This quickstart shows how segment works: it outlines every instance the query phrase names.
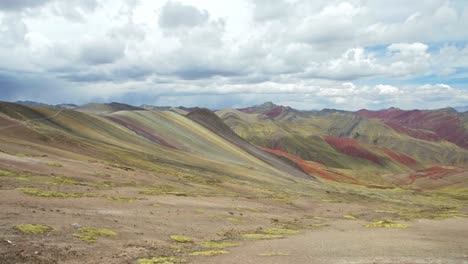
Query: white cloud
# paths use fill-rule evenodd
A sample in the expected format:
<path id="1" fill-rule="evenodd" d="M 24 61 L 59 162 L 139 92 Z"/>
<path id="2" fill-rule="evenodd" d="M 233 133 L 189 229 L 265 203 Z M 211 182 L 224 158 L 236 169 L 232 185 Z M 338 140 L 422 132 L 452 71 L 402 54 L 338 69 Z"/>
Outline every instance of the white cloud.
<path id="1" fill-rule="evenodd" d="M 194 94 L 203 94 L 207 96 L 234 95 L 232 105 L 260 100 L 265 96 L 278 97 L 283 101 L 305 106 L 299 102 L 307 99 L 317 105 L 334 104 L 344 107 L 374 107 L 399 104 L 432 105 L 455 102 L 466 99 L 466 82 L 452 84 L 449 89 L 433 84 L 454 78 L 466 79 L 468 63 L 468 30 L 468 6 L 465 2 L 440 0 L 420 1 L 405 1 L 319 0 L 315 1 L 299 0 L 243 0 L 228 2 L 209 0 L 150 1 L 146 0 L 110 0 L 34 1 L 23 0 L 19 1 L 0 1 L 0 70 L 12 76 L 19 72 L 30 72 L 43 75 L 57 83 L 84 89 L 90 93 L 84 100 L 116 96 L 125 102 L 127 93 L 134 98 L 146 99 L 134 93 L 144 94 L 149 98 L 177 97 L 194 98 Z M 436 80 L 424 82 L 424 78 L 431 76 Z M 412 83 L 430 83 L 426 87 Z"/>
<path id="2" fill-rule="evenodd" d="M 394 86 L 388 85 L 386 85 L 380 84 L 376 86 L 376 87 L 379 92 L 379 94 L 386 95 L 394 95 L 400 93 L 400 89 Z"/>

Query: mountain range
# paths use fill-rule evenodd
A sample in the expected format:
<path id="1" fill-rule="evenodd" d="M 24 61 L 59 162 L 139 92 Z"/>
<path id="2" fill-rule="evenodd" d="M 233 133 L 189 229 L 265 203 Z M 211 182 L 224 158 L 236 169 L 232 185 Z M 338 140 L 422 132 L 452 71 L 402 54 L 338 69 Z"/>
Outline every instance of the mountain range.
<path id="1" fill-rule="evenodd" d="M 63 104 L 54 106 L 27 102 L 18 103 L 0 102 L 0 239 L 0 263 L 84 263 L 238 263 L 238 258 L 261 263 L 297 263 L 294 258 L 306 255 L 320 256 L 327 263 L 348 262 L 349 245 L 355 245 L 356 236 L 379 245 L 383 254 L 390 254 L 388 248 L 395 248 L 398 263 L 401 252 L 418 259 L 438 250 L 442 245 L 447 247 L 447 264 L 465 259 L 463 244 L 468 212 L 468 115 L 449 108 L 434 110 L 404 110 L 393 108 L 378 111 L 360 110 L 355 112 L 331 109 L 303 111 L 269 102 L 246 108 L 212 110 L 201 108 L 139 106 L 117 103 L 75 105 Z M 323 245 L 308 246 L 318 240 L 334 241 L 324 252 Z M 360 263 L 375 262 L 375 253 L 369 252 Z M 408 249 L 401 237 L 414 243 Z M 342 252 L 331 257 L 328 248 Z M 428 233 L 435 242 L 427 247 Z M 335 240 L 341 241 L 342 247 L 335 248 Z M 289 258 L 289 252 L 299 252 Z M 310 263 L 308 259 L 299 263 Z"/>
<path id="2" fill-rule="evenodd" d="M 378 111 L 360 110 L 355 112 L 329 109 L 318 111 L 302 111 L 270 102 L 246 108 L 214 110 L 198 108 L 142 106 L 138 107 L 119 103 L 100 104 L 94 103 L 80 106 L 65 104 L 53 106 L 32 102 L 9 103 L 3 102 L 0 109 L 0 118 L 3 152 L 8 152 L 7 148 L 16 148 L 28 141 L 43 152 L 63 152 L 65 156 L 84 155 L 128 166 L 155 166 L 175 170 L 180 167 L 187 167 L 199 171 L 207 171 L 220 174 L 219 165 L 232 167 L 232 172 L 222 171 L 226 176 L 234 178 L 247 177 L 245 171 L 254 169 L 259 178 L 274 176 L 275 180 L 292 178 L 333 180 L 369 186 L 381 186 L 392 187 L 403 182 L 398 175 L 410 175 L 432 168 L 445 172 L 457 168 L 468 168 L 468 113 L 460 113 L 451 108 L 432 110 L 404 110 L 393 108 Z"/>

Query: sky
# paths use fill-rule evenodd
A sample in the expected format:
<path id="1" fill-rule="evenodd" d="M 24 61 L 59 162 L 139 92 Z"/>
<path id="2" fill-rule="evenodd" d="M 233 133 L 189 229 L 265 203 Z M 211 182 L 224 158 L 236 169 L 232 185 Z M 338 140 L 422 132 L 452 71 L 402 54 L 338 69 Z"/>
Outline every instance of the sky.
<path id="1" fill-rule="evenodd" d="M 232 1 L 202 0 L 0 0 L 0 100 L 8 101 L 29 100 L 52 104 L 67 103 L 82 104 L 92 102 L 121 102 L 135 105 L 146 104 L 164 106 L 197 106 L 213 108 L 244 107 L 268 101 L 301 109 L 333 108 L 351 110 L 396 107 L 404 109 L 429 109 L 468 105 L 468 0 L 431 0 L 419 1 L 397 0 L 350 0 L 346 1 L 324 0 L 238 0 Z"/>

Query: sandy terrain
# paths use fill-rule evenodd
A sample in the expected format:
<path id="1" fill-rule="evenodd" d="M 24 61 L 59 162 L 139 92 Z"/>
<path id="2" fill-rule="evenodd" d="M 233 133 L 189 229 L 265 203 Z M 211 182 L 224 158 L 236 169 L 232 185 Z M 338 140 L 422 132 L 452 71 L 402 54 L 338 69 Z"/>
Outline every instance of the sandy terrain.
<path id="1" fill-rule="evenodd" d="M 280 263 L 341 263 L 345 264 L 398 263 L 418 264 L 429 263 L 468 263 L 468 219 L 450 219 L 441 221 L 425 220 L 414 221 L 410 227 L 405 229 L 366 228 L 358 221 L 340 221 L 320 230 L 308 231 L 302 234 L 282 239 L 261 241 L 232 249 L 231 254 L 216 256 L 209 259 L 197 259 L 192 263 L 263 263 L 267 264 Z M 274 254 L 282 253 L 286 256 L 258 256 L 267 253 Z"/>

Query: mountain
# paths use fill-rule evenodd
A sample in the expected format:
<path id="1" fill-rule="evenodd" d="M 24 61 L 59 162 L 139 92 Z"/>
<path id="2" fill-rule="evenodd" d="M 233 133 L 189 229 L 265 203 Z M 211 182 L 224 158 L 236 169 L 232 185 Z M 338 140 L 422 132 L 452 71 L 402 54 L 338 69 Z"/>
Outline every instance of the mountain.
<path id="1" fill-rule="evenodd" d="M 377 111 L 361 110 L 355 113 L 358 115 L 368 118 L 380 119 L 383 123 L 396 131 L 410 136 L 414 138 L 429 141 L 440 141 L 445 140 L 453 143 L 463 148 L 468 149 L 468 131 L 466 128 L 465 118 L 463 113 L 458 113 L 452 108 L 448 108 L 436 110 L 412 110 L 408 111 L 393 108 L 385 110 Z"/>
<path id="2" fill-rule="evenodd" d="M 390 231 L 396 238 L 387 245 L 397 244 L 402 236 L 414 235 L 424 249 L 427 234 L 452 241 L 456 237 L 453 248 L 463 244 L 468 210 L 467 150 L 442 138 L 438 130 L 420 132 L 436 134 L 439 138 L 418 138 L 388 126 L 379 114 L 372 112 L 372 117 L 341 110 L 303 111 L 270 103 L 243 109 L 223 109 L 215 112 L 207 109 L 140 107 L 117 103 L 87 105 L 75 108 L 0 102 L 0 210 L 3 214 L 0 218 L 0 263 L 49 263 L 57 259 L 64 263 L 206 263 L 226 263 L 215 254 L 232 255 L 233 264 L 250 249 L 257 248 L 246 259 L 258 257 L 258 263 L 265 259 L 275 262 L 275 256 L 258 256 L 265 248 L 280 242 L 295 247 L 316 240 L 318 232 L 332 240 L 337 237 L 357 235 L 379 243 L 388 241 L 388 230 L 377 229 L 373 226 L 409 227 Z M 431 125 L 424 128 L 438 128 L 445 118 L 431 118 Z M 402 123 L 408 127 L 422 122 L 417 119 Z M 457 115 L 461 123 L 466 124 L 466 115 Z M 434 220 L 451 219 L 440 221 L 412 221 L 421 218 Z M 453 115 L 450 110 L 440 110 L 448 115 Z M 290 262 L 285 255 L 280 258 Z M 301 240 L 310 235 L 310 240 Z"/>
<path id="3" fill-rule="evenodd" d="M 55 105 L 55 107 L 67 109 L 74 109 L 79 107 L 78 105 L 74 104 L 59 104 Z"/>
<path id="4" fill-rule="evenodd" d="M 196 109 L 188 114 L 187 117 L 197 122 L 226 140 L 232 144 L 242 149 L 251 155 L 261 160 L 282 172 L 288 174 L 307 179 L 311 179 L 311 176 L 301 171 L 266 151 L 251 144 L 233 132 L 218 116 L 208 109 Z"/>
<path id="5" fill-rule="evenodd" d="M 268 157 L 269 164 L 254 155 L 268 155 L 238 137 L 232 140 L 235 134 L 221 122 L 214 125 L 224 125 L 222 131 L 212 130 L 204 126 L 212 121 L 213 115 L 200 115 L 195 112 L 189 118 L 171 111 L 149 110 L 118 103 L 102 104 L 90 104 L 74 109 L 58 109 L 51 107 L 34 107 L 4 102 L 0 104 L 0 133 L 1 151 L 13 155 L 19 152 L 34 153 L 29 155 L 43 155 L 72 160 L 93 160 L 116 167 L 137 170 L 155 171 L 162 176 L 158 181 L 170 181 L 171 177 L 187 176 L 195 182 L 186 184 L 200 184 L 212 180 L 220 183 L 229 182 L 230 187 L 216 186 L 219 190 L 233 188 L 242 182 L 251 182 L 251 186 L 260 186 L 266 181 L 271 188 L 284 189 L 293 182 L 314 181 L 314 178 L 272 156 Z M 44 164 L 38 167 L 45 170 L 48 166 Z M 214 187 L 209 185 L 205 187 L 208 191 Z M 97 181 L 99 177 L 87 175 Z M 29 146 L 26 150 L 24 144 Z"/>
<path id="6" fill-rule="evenodd" d="M 48 105 L 43 103 L 32 101 L 17 101 L 14 103 L 23 104 L 21 105 L 36 106 L 48 106 Z"/>
<path id="7" fill-rule="evenodd" d="M 75 110 L 77 111 L 96 114 L 106 114 L 119 111 L 129 111 L 142 110 L 146 110 L 142 108 L 129 105 L 120 103 L 113 102 L 111 103 L 106 103 L 102 104 L 96 103 L 92 103 L 86 104 L 76 108 Z"/>
<path id="8" fill-rule="evenodd" d="M 442 165 L 460 166 L 466 167 L 468 163 L 468 152 L 465 146 L 467 140 L 466 115 L 457 113 L 451 109 L 443 109 L 431 111 L 405 111 L 397 109 L 391 109 L 380 111 L 371 111 L 363 110 L 355 112 L 327 109 L 320 111 L 301 111 L 267 102 L 261 105 L 240 109 L 225 109 L 216 112 L 219 117 L 239 135 L 248 141 L 269 151 L 293 156 L 295 161 L 317 162 L 333 171 L 353 177 L 356 181 L 385 184 L 389 183 L 387 178 L 377 175 L 408 173 L 421 169 Z M 320 178 L 320 173 L 312 173 Z"/>

